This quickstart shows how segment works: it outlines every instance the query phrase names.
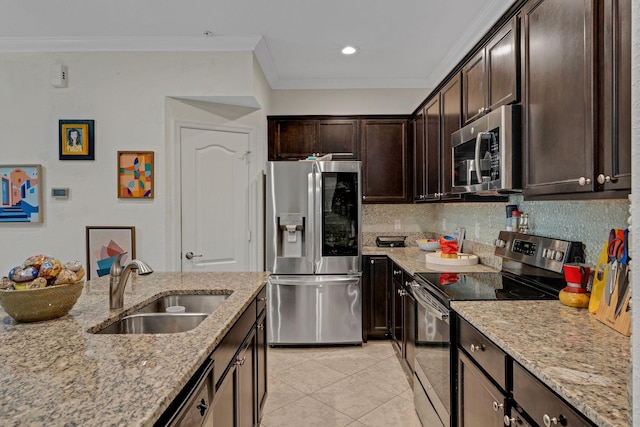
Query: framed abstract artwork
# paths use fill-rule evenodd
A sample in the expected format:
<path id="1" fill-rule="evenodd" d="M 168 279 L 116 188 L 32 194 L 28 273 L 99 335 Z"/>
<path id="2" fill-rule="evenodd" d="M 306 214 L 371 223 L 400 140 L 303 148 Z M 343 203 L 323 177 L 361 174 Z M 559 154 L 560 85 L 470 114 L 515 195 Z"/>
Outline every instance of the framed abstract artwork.
<path id="1" fill-rule="evenodd" d="M 154 151 L 118 151 L 117 156 L 117 161 L 118 169 L 117 173 L 118 185 L 118 198 L 145 198 L 150 199 L 154 198 Z"/>
<path id="2" fill-rule="evenodd" d="M 86 232 L 87 280 L 107 275 L 117 256 L 122 252 L 128 252 L 121 259 L 121 265 L 125 265 L 129 261 L 135 258 L 135 227 L 131 226 L 86 226 Z"/>
<path id="3" fill-rule="evenodd" d="M 94 160 L 94 120 L 59 120 L 59 160 Z"/>
<path id="4" fill-rule="evenodd" d="M 43 220 L 42 209 L 42 170 L 41 165 L 0 165 L 0 223 L 41 223 Z"/>

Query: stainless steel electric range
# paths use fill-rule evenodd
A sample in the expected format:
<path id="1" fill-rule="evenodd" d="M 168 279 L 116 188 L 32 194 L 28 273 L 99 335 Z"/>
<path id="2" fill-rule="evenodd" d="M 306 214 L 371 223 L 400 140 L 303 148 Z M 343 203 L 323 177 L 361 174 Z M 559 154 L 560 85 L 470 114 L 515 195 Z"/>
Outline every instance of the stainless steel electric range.
<path id="1" fill-rule="evenodd" d="M 495 242 L 495 255 L 502 258 L 502 271 L 494 273 L 433 273 L 415 273 L 411 291 L 417 303 L 416 324 L 414 395 L 416 409 L 423 426 L 457 426 L 456 407 L 457 398 L 455 393 L 457 357 L 455 332 L 457 319 L 450 307 L 451 301 L 513 300 L 534 300 L 557 299 L 560 290 L 566 286 L 562 272 L 564 263 L 584 262 L 584 252 L 582 243 L 503 231 Z"/>

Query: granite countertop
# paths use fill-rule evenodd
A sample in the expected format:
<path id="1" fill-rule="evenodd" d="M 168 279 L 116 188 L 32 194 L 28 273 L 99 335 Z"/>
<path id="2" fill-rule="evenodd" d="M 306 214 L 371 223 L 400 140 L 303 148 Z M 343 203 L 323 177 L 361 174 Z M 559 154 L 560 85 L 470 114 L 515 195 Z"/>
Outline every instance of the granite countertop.
<path id="1" fill-rule="evenodd" d="M 124 309 L 109 310 L 109 276 L 86 282 L 81 296 L 68 315 L 48 321 L 22 324 L 16 322 L 0 309 L 3 324 L 0 333 L 0 416 L 3 426 L 150 426 L 163 412 L 257 294 L 267 278 L 267 273 L 156 273 L 146 276 L 133 275 L 124 293 Z M 169 292 L 232 293 L 219 308 L 194 329 L 185 333 L 148 335 L 98 335 L 87 332 L 94 327 L 122 317 L 152 298 Z"/>
<path id="2" fill-rule="evenodd" d="M 374 246 L 365 246 L 362 251 L 363 255 L 376 255 L 387 256 L 406 271 L 412 275 L 418 272 L 425 272 L 442 271 L 455 273 L 456 272 L 494 272 L 499 271 L 489 265 L 480 264 L 469 266 L 452 267 L 443 265 L 441 269 L 436 265 L 426 262 L 426 255 L 428 252 L 422 250 L 416 246 L 410 246 L 398 248 L 385 248 Z"/>
<path id="3" fill-rule="evenodd" d="M 585 309 L 578 309 L 562 305 L 559 301 L 484 301 L 480 302 L 452 302 L 452 308 L 544 383 L 570 403 L 598 426 L 629 426 L 628 414 L 630 407 L 627 389 L 628 366 L 631 362 L 630 339 L 601 323 Z"/>

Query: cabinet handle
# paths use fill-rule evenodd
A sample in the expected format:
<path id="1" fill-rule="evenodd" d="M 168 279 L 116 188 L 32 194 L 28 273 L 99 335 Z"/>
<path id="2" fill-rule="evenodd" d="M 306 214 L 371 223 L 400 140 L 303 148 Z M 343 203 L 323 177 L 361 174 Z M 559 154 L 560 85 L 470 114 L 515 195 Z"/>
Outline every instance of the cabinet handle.
<path id="1" fill-rule="evenodd" d="M 497 401 L 493 401 L 492 406 L 493 410 L 496 412 L 504 407 L 504 404 L 502 403 L 498 403 Z"/>
<path id="2" fill-rule="evenodd" d="M 264 324 L 262 323 L 260 324 L 259 324 L 256 326 L 258 330 L 264 330 Z"/>
<path id="3" fill-rule="evenodd" d="M 515 418 L 511 418 L 507 415 L 505 415 L 503 419 L 504 421 L 504 425 L 507 426 L 514 425 L 518 425 L 520 422 L 520 420 L 514 417 Z"/>
<path id="4" fill-rule="evenodd" d="M 238 358 L 235 363 L 236 366 L 243 366 L 246 361 L 246 357 L 241 357 L 243 358 Z"/>
<path id="5" fill-rule="evenodd" d="M 259 297 L 258 300 L 260 302 L 265 302 L 267 301 L 267 297 Z"/>
<path id="6" fill-rule="evenodd" d="M 478 114 L 482 114 L 484 109 L 485 108 L 481 108 L 478 110 Z"/>
<path id="7" fill-rule="evenodd" d="M 577 179 L 578 185 L 583 187 L 583 186 L 591 184 L 592 180 L 589 178 L 581 177 Z"/>
<path id="8" fill-rule="evenodd" d="M 608 175 L 606 176 L 603 174 L 599 174 L 597 178 L 597 182 L 600 184 L 609 183 L 614 183 L 618 181 L 619 180 Z"/>
<path id="9" fill-rule="evenodd" d="M 484 351 L 485 348 L 483 344 L 477 345 L 471 344 L 470 347 L 470 351 L 473 353 L 477 351 L 482 352 L 480 351 Z"/>
<path id="10" fill-rule="evenodd" d="M 208 406 L 204 399 L 204 397 L 199 404 L 195 407 L 199 410 L 201 416 L 204 416 L 208 408 Z"/>
<path id="11" fill-rule="evenodd" d="M 363 195 L 362 198 L 363 201 L 366 200 L 366 195 Z"/>
<path id="12" fill-rule="evenodd" d="M 559 415 L 556 419 L 556 417 L 550 417 L 549 415 L 545 414 L 544 414 L 543 418 L 543 422 L 545 426 L 546 427 L 551 427 L 551 425 L 556 425 L 558 424 L 565 425 L 566 421 L 566 419 L 563 415 Z"/>

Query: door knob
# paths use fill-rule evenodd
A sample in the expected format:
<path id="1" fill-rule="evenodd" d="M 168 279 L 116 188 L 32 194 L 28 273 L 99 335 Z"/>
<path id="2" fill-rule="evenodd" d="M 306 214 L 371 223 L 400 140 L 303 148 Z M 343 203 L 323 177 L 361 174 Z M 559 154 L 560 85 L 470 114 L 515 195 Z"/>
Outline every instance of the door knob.
<path id="1" fill-rule="evenodd" d="M 200 257 L 204 256 L 202 254 L 194 255 L 193 252 L 190 251 L 186 253 L 185 256 L 186 259 L 190 260 L 195 257 Z"/>

